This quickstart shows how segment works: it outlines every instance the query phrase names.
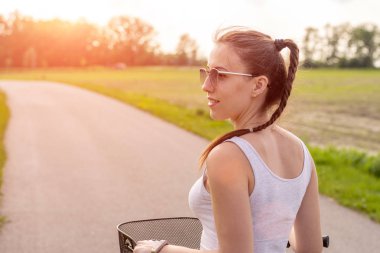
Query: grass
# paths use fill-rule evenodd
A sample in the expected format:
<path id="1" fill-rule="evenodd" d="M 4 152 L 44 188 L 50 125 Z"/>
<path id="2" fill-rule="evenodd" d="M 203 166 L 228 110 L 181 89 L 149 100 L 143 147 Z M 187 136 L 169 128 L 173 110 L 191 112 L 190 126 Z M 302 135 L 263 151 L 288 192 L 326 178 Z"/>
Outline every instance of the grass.
<path id="1" fill-rule="evenodd" d="M 0 188 L 1 190 L 2 182 L 2 178 L 3 170 L 6 159 L 6 154 L 4 144 L 4 135 L 7 124 L 9 117 L 9 111 L 6 102 L 6 97 L 4 93 L 0 91 Z M 5 217 L 0 215 L 0 227 L 5 221 Z"/>
<path id="2" fill-rule="evenodd" d="M 334 198 L 341 204 L 368 214 L 371 219 L 380 222 L 380 152 L 380 115 L 380 70 L 324 70 L 301 70 L 298 74 L 289 105 L 279 123 L 302 138 L 308 145 L 317 165 L 321 193 Z M 107 95 L 133 105 L 208 139 L 213 138 L 232 129 L 230 123 L 210 121 L 205 97 L 199 86 L 197 69 L 189 68 L 151 67 L 153 68 L 132 68 L 122 71 L 101 68 L 91 69 L 58 69 L 26 71 L 21 70 L 0 72 L 0 79 L 49 80 L 67 83 Z"/>
<path id="3" fill-rule="evenodd" d="M 378 113 L 380 109 L 380 70 L 345 70 L 323 69 L 321 70 L 302 70 L 298 72 L 296 80 L 288 106 L 280 122 L 285 127 L 315 145 L 333 145 L 341 147 L 352 146 L 365 151 L 376 152 L 380 149 L 380 117 Z M 196 111 L 200 113 L 209 114 L 205 96 L 201 90 L 198 79 L 198 73 L 196 68 L 182 68 L 152 67 L 150 68 L 132 68 L 122 71 L 101 68 L 85 69 L 58 69 L 26 71 L 0 71 L 0 79 L 12 79 L 51 80 L 78 85 L 88 89 L 98 89 L 113 90 L 112 93 L 122 93 L 126 96 L 132 97 L 137 95 L 161 100 L 171 105 Z"/>
<path id="4" fill-rule="evenodd" d="M 311 153 L 315 161 L 317 167 L 319 180 L 319 188 L 321 193 L 327 196 L 334 198 L 340 204 L 365 213 L 374 221 L 380 222 L 380 153 L 376 156 L 371 155 L 352 149 L 338 149 L 332 146 L 323 148 L 315 147 L 309 147 Z"/>

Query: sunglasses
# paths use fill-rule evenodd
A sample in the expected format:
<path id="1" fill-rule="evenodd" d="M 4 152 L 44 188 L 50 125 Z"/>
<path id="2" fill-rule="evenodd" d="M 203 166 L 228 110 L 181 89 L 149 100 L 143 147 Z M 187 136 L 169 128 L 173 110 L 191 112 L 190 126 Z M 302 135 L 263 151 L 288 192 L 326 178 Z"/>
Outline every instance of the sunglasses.
<path id="1" fill-rule="evenodd" d="M 223 77 L 223 75 L 231 75 L 244 76 L 253 77 L 257 76 L 257 75 L 242 73 L 233 72 L 223 71 L 213 68 L 209 70 L 205 68 L 200 68 L 200 78 L 201 84 L 204 84 L 207 78 L 208 78 L 212 86 L 215 87 L 217 84 L 219 76 Z"/>

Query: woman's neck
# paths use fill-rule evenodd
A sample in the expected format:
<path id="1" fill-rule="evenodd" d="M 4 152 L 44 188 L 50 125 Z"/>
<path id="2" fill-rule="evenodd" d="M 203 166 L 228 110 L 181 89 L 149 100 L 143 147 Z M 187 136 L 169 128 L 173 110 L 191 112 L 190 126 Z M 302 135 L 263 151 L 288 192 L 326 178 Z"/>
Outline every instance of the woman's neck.
<path id="1" fill-rule="evenodd" d="M 256 113 L 249 117 L 243 118 L 236 120 L 231 120 L 235 130 L 242 129 L 251 129 L 253 128 L 261 125 L 264 124 L 270 120 L 270 115 L 269 115 L 266 113 Z"/>

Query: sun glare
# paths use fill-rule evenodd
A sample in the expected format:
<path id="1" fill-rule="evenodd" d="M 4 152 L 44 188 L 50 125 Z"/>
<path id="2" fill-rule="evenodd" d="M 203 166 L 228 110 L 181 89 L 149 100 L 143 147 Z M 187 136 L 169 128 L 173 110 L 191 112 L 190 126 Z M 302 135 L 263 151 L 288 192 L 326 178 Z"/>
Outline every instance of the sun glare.
<path id="1" fill-rule="evenodd" d="M 25 1 L 17 0 L 13 3 L 15 7 L 9 6 L 9 13 L 15 10 L 19 11 L 23 15 L 30 16 L 35 19 L 47 19 L 58 18 L 64 20 L 73 21 L 77 21 L 80 19 L 84 19 L 90 22 L 102 25 L 106 23 L 111 15 L 110 16 L 111 11 L 110 6 L 106 1 L 95 1 L 83 0 L 79 1 L 75 0 L 55 1 L 47 0 L 43 0 Z"/>
<path id="2" fill-rule="evenodd" d="M 215 0 L 205 1 L 201 0 L 183 1 L 161 0 L 68 0 L 61 1 L 49 0 L 2 0 L 1 4 L 0 15 L 6 15 L 17 10 L 24 16 L 29 16 L 35 19 L 50 19 L 57 18 L 74 22 L 83 19 L 91 23 L 102 26 L 106 25 L 112 17 L 123 15 L 137 17 L 154 27 L 165 51 L 174 51 L 180 35 L 187 33 L 200 43 L 200 50 L 206 53 L 211 49 L 212 45 L 211 37 L 213 32 L 220 26 L 233 25 L 245 25 L 267 33 L 272 36 L 282 38 L 289 37 L 300 42 L 304 33 L 305 28 L 309 26 L 321 28 L 326 24 L 339 24 L 345 22 L 356 24 L 367 22 L 380 24 L 377 12 L 380 6 L 380 2 L 373 0 L 354 1 L 332 0 L 309 1 L 299 0 L 280 1 L 274 0 L 259 0 L 255 1 L 235 0 L 233 9 L 229 0 Z"/>

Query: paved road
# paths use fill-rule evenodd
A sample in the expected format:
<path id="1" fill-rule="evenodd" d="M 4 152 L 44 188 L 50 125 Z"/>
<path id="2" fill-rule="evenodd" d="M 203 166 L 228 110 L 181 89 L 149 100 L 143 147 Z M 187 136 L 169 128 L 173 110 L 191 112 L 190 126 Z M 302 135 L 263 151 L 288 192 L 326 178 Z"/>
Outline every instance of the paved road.
<path id="1" fill-rule="evenodd" d="M 192 215 L 187 205 L 187 193 L 197 176 L 197 159 L 200 152 L 208 144 L 205 140 L 143 112 L 106 97 L 66 85 L 43 82 L 17 82 L 1 81 L 0 86 L 7 94 L 12 116 L 6 135 L 5 142 L 8 153 L 8 159 L 5 167 L 1 213 L 9 219 L 0 233 L 0 253 L 29 252 L 91 252 L 95 253 L 118 252 L 118 243 L 116 225 L 127 220 L 159 217 Z M 370 221 L 361 215 L 341 207 L 326 198 L 321 197 L 323 232 L 331 235 L 332 239 L 331 248 L 325 252 L 376 252 L 380 247 L 380 226 Z"/>

